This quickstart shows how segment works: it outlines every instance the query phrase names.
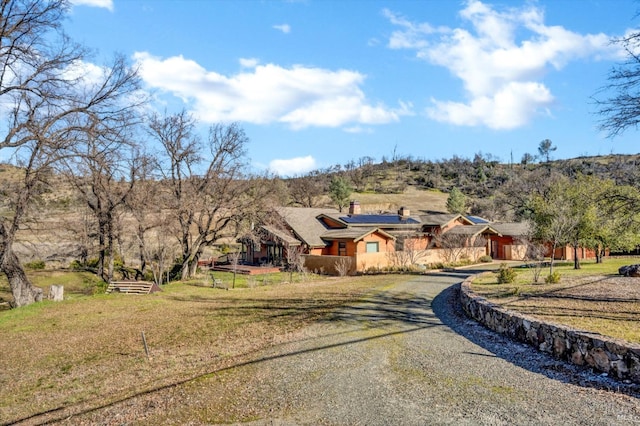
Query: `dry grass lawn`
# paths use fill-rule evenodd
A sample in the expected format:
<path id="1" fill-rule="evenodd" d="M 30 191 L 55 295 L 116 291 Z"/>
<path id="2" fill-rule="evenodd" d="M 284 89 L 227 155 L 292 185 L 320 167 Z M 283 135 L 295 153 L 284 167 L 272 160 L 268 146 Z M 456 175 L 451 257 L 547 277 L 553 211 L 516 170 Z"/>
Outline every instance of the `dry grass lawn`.
<path id="1" fill-rule="evenodd" d="M 474 291 L 500 306 L 548 321 L 567 325 L 576 329 L 599 333 L 632 342 L 640 343 L 640 278 L 622 277 L 617 274 L 617 270 L 621 266 L 640 262 L 638 259 L 607 259 L 604 264 L 583 263 L 581 270 L 573 270 L 573 265 L 566 265 L 556 268 L 562 275 L 561 283 L 555 284 L 540 284 L 532 283 L 532 272 L 527 270 L 519 270 L 518 278 L 514 284 L 497 284 L 497 274 L 489 274 L 475 281 L 472 286 Z M 548 267 L 542 275 L 548 274 Z"/>
<path id="2" fill-rule="evenodd" d="M 208 409 L 218 406 L 210 400 L 219 398 L 221 422 L 251 420 L 252 408 L 242 405 L 243 398 L 233 394 L 236 381 L 243 379 L 241 375 L 227 375 L 224 369 L 248 359 L 258 350 L 281 342 L 303 338 L 303 328 L 341 306 L 407 278 L 399 275 L 388 275 L 322 279 L 289 284 L 277 280 L 268 285 L 251 288 L 243 287 L 228 291 L 186 283 L 174 283 L 164 287 L 164 291 L 148 296 L 90 294 L 96 286 L 87 276 L 79 275 L 75 284 L 68 284 L 74 290 L 64 302 L 45 302 L 18 309 L 0 312 L 0 423 L 38 424 L 70 417 L 135 397 L 146 395 L 149 404 L 162 404 L 165 398 L 172 398 L 172 392 L 151 392 L 163 389 L 174 389 L 186 398 L 205 393 L 209 399 Z M 624 279 L 614 274 L 620 264 L 635 263 L 627 259 L 619 262 L 608 260 L 604 265 L 586 264 L 582 270 L 573 272 L 570 266 L 559 268 L 564 277 L 560 285 L 531 284 L 531 271 L 521 270 L 516 283 L 498 285 L 492 273 L 474 283 L 474 289 L 502 306 L 546 319 L 640 343 L 640 279 Z M 203 380 L 214 376 L 216 385 L 209 390 L 201 389 Z M 141 334 L 146 338 L 150 357 L 146 357 Z M 65 278 L 56 274 L 51 280 L 58 282 Z M 214 389 L 227 389 L 222 394 L 215 394 Z M 205 418 L 219 418 L 208 413 Z"/>
<path id="3" fill-rule="evenodd" d="M 162 292 L 145 296 L 117 294 L 111 295 L 79 296 L 57 303 L 48 301 L 18 309 L 0 312 L 0 363 L 0 424 L 24 420 L 29 424 L 51 419 L 62 419 L 72 414 L 107 405 L 118 400 L 211 373 L 259 349 L 290 338 L 305 325 L 322 317 L 337 307 L 360 297 L 365 293 L 386 286 L 399 277 L 375 276 L 360 278 L 335 278 L 292 284 L 282 284 L 228 291 L 178 283 L 168 285 Z M 143 331 L 150 351 L 150 359 L 146 357 L 142 339 Z"/>

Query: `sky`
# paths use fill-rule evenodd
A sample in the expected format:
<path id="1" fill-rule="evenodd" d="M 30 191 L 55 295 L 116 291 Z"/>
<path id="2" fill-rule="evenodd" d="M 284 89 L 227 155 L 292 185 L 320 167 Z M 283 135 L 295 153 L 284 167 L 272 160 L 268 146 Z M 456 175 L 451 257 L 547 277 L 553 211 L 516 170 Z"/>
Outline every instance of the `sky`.
<path id="1" fill-rule="evenodd" d="M 246 152 L 254 169 L 291 177 L 369 157 L 378 162 L 398 157 L 437 161 L 454 157 L 472 158 L 478 153 L 505 162 L 520 162 L 524 153 L 537 154 L 540 141 L 550 139 L 556 148 L 551 157 L 557 159 L 596 155 L 640 153 L 640 134 L 632 129 L 612 139 L 597 129 L 600 118 L 593 100 L 607 83 L 610 69 L 624 60 L 623 51 L 609 40 L 637 29 L 640 4 L 635 0 L 541 0 L 537 1 L 371 0 L 72 0 L 73 6 L 64 27 L 69 36 L 93 50 L 96 64 L 105 63 L 116 54 L 123 54 L 139 69 L 144 86 L 153 96 L 152 108 L 164 114 L 187 110 L 198 119 L 203 137 L 211 124 L 238 122 L 250 139 Z"/>

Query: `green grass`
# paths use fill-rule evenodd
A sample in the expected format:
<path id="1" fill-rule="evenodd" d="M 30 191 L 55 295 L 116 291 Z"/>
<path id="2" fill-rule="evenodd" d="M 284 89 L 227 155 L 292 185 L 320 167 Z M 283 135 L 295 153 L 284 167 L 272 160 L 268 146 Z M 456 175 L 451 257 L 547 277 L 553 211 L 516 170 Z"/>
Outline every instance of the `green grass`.
<path id="1" fill-rule="evenodd" d="M 234 275 L 232 272 L 213 271 L 204 271 L 199 273 L 197 277 L 186 282 L 188 284 L 199 286 L 212 286 L 212 277 L 219 279 L 230 288 L 252 288 L 256 287 L 290 283 L 310 282 L 321 278 L 321 276 L 310 273 L 299 273 L 279 272 L 252 276 L 238 273 Z"/>
<path id="2" fill-rule="evenodd" d="M 31 270 L 27 269 L 25 272 L 33 284 L 43 289 L 45 298 L 47 297 L 50 285 L 64 285 L 64 299 L 76 299 L 104 292 L 107 285 L 94 274 L 87 272 L 78 272 L 67 270 Z M 8 302 L 13 300 L 7 279 L 4 275 L 0 275 L 0 301 Z M 2 306 L 0 306 L 0 311 L 2 310 Z"/>

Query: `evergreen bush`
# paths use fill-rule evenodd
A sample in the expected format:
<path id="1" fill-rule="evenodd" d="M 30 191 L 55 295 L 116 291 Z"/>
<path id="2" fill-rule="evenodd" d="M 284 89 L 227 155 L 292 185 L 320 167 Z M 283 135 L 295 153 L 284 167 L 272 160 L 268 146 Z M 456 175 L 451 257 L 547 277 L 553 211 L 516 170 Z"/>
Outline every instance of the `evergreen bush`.
<path id="1" fill-rule="evenodd" d="M 504 262 L 500 267 L 498 274 L 498 283 L 502 284 L 509 283 L 513 283 L 515 280 L 517 275 L 516 271 L 512 268 L 508 267 Z"/>

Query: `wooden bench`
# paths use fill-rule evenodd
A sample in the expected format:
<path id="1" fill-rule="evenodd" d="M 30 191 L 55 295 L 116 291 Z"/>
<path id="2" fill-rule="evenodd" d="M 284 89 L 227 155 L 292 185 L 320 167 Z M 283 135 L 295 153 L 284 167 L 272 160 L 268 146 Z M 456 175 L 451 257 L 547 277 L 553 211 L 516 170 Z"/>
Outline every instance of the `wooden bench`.
<path id="1" fill-rule="evenodd" d="M 111 281 L 106 291 L 107 294 L 112 293 L 139 294 L 149 294 L 160 290 L 159 286 L 153 282 L 139 281 Z"/>

